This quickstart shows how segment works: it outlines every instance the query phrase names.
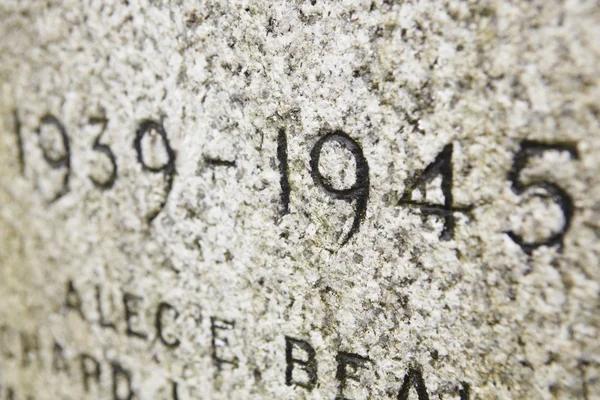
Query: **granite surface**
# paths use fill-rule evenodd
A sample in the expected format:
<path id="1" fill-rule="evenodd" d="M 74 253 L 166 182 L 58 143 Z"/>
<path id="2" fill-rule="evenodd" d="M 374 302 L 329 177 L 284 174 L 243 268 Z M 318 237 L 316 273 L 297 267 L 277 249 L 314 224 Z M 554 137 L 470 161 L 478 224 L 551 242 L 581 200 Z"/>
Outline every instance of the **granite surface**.
<path id="1" fill-rule="evenodd" d="M 600 399 L 600 221 L 600 6 L 596 0 L 466 1 L 460 0 L 368 1 L 0 0 L 0 399 L 419 399 Z"/>

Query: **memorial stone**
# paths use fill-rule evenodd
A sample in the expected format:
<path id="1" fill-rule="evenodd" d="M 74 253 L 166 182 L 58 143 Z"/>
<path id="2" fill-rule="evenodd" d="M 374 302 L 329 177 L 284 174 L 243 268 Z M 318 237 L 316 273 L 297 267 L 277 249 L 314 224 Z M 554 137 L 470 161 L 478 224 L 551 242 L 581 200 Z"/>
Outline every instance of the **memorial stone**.
<path id="1" fill-rule="evenodd" d="M 44 0 L 0 0 L 0 400 L 393 399 L 401 400 L 600 399 L 600 7 L 597 0 Z"/>

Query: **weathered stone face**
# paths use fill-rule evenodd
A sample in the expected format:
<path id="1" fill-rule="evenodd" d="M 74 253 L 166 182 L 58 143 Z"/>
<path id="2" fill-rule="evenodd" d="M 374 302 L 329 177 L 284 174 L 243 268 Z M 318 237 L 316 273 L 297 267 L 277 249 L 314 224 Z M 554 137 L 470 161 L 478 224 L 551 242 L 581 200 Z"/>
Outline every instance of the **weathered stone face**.
<path id="1" fill-rule="evenodd" d="M 289 1 L 64 0 L 59 2 L 2 0 L 0 12 L 0 399 L 496 399 L 600 399 L 599 283 L 600 149 L 600 10 L 596 1 Z"/>

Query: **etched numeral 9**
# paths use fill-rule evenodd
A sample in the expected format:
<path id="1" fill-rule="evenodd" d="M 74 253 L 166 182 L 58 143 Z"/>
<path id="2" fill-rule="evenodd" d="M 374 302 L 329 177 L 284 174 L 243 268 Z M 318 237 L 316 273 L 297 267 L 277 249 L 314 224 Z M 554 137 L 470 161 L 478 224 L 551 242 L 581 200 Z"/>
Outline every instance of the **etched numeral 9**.
<path id="1" fill-rule="evenodd" d="M 161 123 L 153 120 L 142 121 L 136 132 L 136 136 L 134 142 L 134 147 L 137 153 L 137 157 L 138 161 L 141 165 L 143 170 L 152 173 L 163 173 L 166 180 L 166 193 L 158 208 L 147 217 L 149 223 L 158 215 L 165 205 L 172 187 L 175 171 L 175 152 L 171 147 L 165 129 Z M 167 158 L 166 162 L 161 166 L 150 165 L 145 161 L 142 146 L 142 141 L 145 135 L 151 132 L 154 132 L 159 135 L 165 150 Z"/>
<path id="2" fill-rule="evenodd" d="M 311 173 L 314 183 L 319 186 L 329 195 L 336 199 L 343 200 L 349 202 L 356 201 L 355 214 L 352 226 L 346 237 L 342 243 L 343 247 L 359 229 L 361 223 L 364 219 L 366 215 L 369 192 L 369 167 L 360 145 L 346 133 L 339 131 L 330 132 L 321 137 L 314 146 L 310 154 L 310 161 Z M 356 164 L 355 181 L 353 185 L 347 189 L 336 189 L 321 173 L 319 169 L 319 164 L 322 148 L 327 142 L 336 142 L 340 144 L 354 156 Z"/>
<path id="3" fill-rule="evenodd" d="M 63 178 L 63 183 L 60 190 L 49 202 L 54 202 L 67 193 L 71 172 L 71 155 L 69 139 L 65 128 L 59 120 L 51 114 L 48 114 L 42 117 L 37 133 L 40 138 L 40 147 L 44 158 L 51 168 L 56 169 L 66 168 L 66 172 Z M 48 143 L 44 139 L 43 131 L 45 127 L 54 127 L 59 134 L 62 144 L 62 151 L 57 151 L 53 148 L 49 148 L 45 145 Z"/>

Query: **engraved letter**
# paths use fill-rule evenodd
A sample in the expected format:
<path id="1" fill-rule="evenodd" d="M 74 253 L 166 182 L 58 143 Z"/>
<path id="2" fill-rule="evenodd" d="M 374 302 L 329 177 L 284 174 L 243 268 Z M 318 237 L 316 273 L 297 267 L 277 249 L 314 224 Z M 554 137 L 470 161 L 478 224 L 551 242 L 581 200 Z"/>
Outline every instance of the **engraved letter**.
<path id="1" fill-rule="evenodd" d="M 179 312 L 171 305 L 165 302 L 161 302 L 158 306 L 156 317 L 156 325 L 157 335 L 163 344 L 168 347 L 173 348 L 178 346 L 181 342 L 176 338 L 171 339 L 173 340 L 168 340 L 163 329 L 163 316 L 169 316 L 171 310 L 173 315 L 172 320 L 176 319 L 179 315 Z"/>
<path id="2" fill-rule="evenodd" d="M 36 356 L 38 360 L 41 364 L 41 354 L 40 341 L 39 336 L 37 332 L 30 334 L 25 333 L 27 332 L 21 332 L 22 361 L 22 366 L 27 367 Z"/>
<path id="3" fill-rule="evenodd" d="M 58 373 L 63 371 L 69 374 L 69 366 L 65 357 L 64 353 L 64 349 L 62 345 L 55 341 L 54 344 L 53 354 L 52 365 L 53 370 Z"/>
<path id="4" fill-rule="evenodd" d="M 70 309 L 78 312 L 81 318 L 85 320 L 85 317 L 83 313 L 82 306 L 83 302 L 79 293 L 75 288 L 72 280 L 69 280 L 67 284 L 67 291 L 65 299 L 65 307 L 68 311 Z"/>
<path id="5" fill-rule="evenodd" d="M 218 370 L 222 370 L 223 364 L 229 364 L 236 368 L 238 361 L 237 357 L 226 359 L 219 355 L 217 351 L 217 347 L 224 347 L 229 345 L 229 341 L 227 337 L 219 336 L 219 331 L 229 331 L 234 329 L 236 321 L 220 319 L 215 317 L 211 317 L 212 348 L 212 354 L 213 360 Z"/>
<path id="6" fill-rule="evenodd" d="M 114 330 L 116 330 L 116 324 L 113 322 L 106 320 L 102 306 L 101 286 L 97 285 L 95 287 L 96 294 L 97 308 L 97 309 L 100 326 L 106 328 L 110 328 Z M 111 298 L 111 303 L 112 301 L 112 296 Z"/>
<path id="7" fill-rule="evenodd" d="M 127 329 L 126 330 L 127 335 L 145 339 L 147 338 L 147 333 L 140 331 L 134 330 L 132 323 L 134 318 L 139 321 L 140 317 L 139 308 L 139 303 L 143 300 L 142 297 L 133 295 L 128 293 L 124 293 L 123 300 L 125 311 L 125 316 Z"/>
<path id="8" fill-rule="evenodd" d="M 418 400 L 429 400 L 426 386 L 420 370 L 414 368 L 410 368 L 407 374 L 405 375 L 403 383 L 397 398 L 399 400 L 407 400 L 409 397 L 409 391 L 411 387 L 414 387 L 416 391 L 418 396 Z M 462 399 L 462 393 L 461 396 Z"/>
<path id="9" fill-rule="evenodd" d="M 86 392 L 89 392 L 90 386 L 90 379 L 94 379 L 98 385 L 100 381 L 101 369 L 100 363 L 96 359 L 91 356 L 87 354 L 81 354 L 80 359 L 82 374 L 83 385 Z"/>
<path id="10" fill-rule="evenodd" d="M 316 353 L 312 346 L 308 342 L 292 338 L 286 336 L 286 368 L 285 383 L 289 386 L 296 385 L 304 388 L 309 391 L 313 390 L 317 383 L 317 368 Z M 293 377 L 293 372 L 296 364 L 298 368 L 305 372 L 308 378 L 304 380 L 295 380 Z M 294 348 L 302 350 L 306 354 L 305 358 L 293 358 Z"/>
<path id="11" fill-rule="evenodd" d="M 339 382 L 337 400 L 349 400 L 343 394 L 349 380 L 359 381 L 355 373 L 358 368 L 367 368 L 366 364 L 371 360 L 366 357 L 351 353 L 339 352 L 335 359 L 338 363 L 336 374 L 336 378 Z M 346 367 L 351 366 L 353 371 L 349 372 Z"/>
<path id="12" fill-rule="evenodd" d="M 131 372 L 123 368 L 119 363 L 113 362 L 112 365 L 112 382 L 113 400 L 133 400 L 134 394 L 132 387 L 132 383 Z"/>

